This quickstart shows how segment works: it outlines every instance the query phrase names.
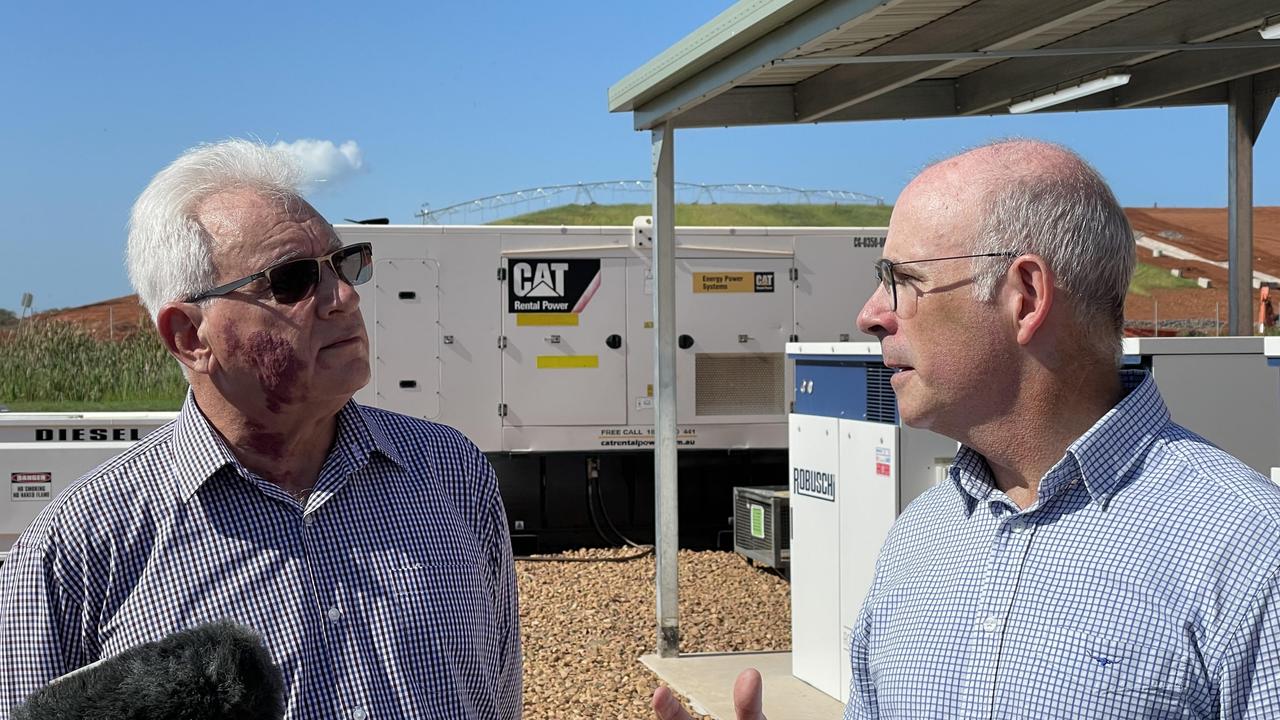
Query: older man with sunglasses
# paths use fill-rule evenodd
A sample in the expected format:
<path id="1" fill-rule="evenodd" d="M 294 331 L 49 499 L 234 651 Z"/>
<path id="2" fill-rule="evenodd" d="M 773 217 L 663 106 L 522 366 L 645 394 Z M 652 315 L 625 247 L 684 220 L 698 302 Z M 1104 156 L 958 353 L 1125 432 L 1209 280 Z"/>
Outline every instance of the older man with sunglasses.
<path id="1" fill-rule="evenodd" d="M 156 176 L 134 205 L 128 243 L 129 274 L 171 355 L 182 365 L 191 387 L 179 417 L 61 493 L 18 540 L 0 574 L 0 719 L 35 689 L 80 666 L 207 621 L 230 618 L 257 630 L 284 676 L 287 718 L 518 718 L 521 710 L 521 666 L 515 584 L 507 522 L 492 468 L 476 447 L 451 428 L 356 404 L 351 396 L 370 379 L 369 347 L 355 286 L 371 279 L 372 253 L 367 243 L 343 248 L 332 227 L 298 194 L 298 170 L 284 155 L 256 142 L 232 141 L 192 149 Z"/>
<path id="2" fill-rule="evenodd" d="M 845 720 L 888 718 L 1280 718 L 1280 487 L 1172 421 L 1151 375 L 1118 369 L 1125 297 L 1135 263 L 1135 243 L 1126 217 L 1100 175 L 1065 148 L 1036 141 L 1007 141 L 983 147 L 932 165 L 907 186 L 895 206 L 877 275 L 882 283 L 857 316 L 860 329 L 879 338 L 903 421 L 954 438 L 961 443 L 947 480 L 913 501 L 894 525 L 880 553 L 872 585 L 851 633 L 852 679 Z M 759 675 L 744 672 L 737 689 L 740 720 L 760 718 Z M 653 699 L 662 720 L 681 718 L 684 712 L 664 688 Z"/>

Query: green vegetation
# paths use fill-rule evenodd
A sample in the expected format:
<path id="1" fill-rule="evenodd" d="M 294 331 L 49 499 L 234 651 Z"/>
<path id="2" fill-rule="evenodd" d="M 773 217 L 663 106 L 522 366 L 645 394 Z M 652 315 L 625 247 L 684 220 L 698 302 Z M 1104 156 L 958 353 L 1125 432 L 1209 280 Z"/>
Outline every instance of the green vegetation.
<path id="1" fill-rule="evenodd" d="M 185 397 L 187 385 L 178 365 L 167 353 L 153 329 L 149 329 L 114 342 L 104 342 L 80 327 L 62 322 L 25 322 L 17 328 L 0 334 L 0 403 L 12 411 L 177 410 Z"/>
<path id="2" fill-rule="evenodd" d="M 1130 293 L 1142 296 L 1149 296 L 1152 289 L 1174 289 L 1199 287 L 1194 280 L 1172 276 L 1167 269 L 1141 263 L 1138 263 L 1129 288 Z"/>
<path id="3" fill-rule="evenodd" d="M 679 204 L 676 208 L 676 224 L 687 226 L 725 226 L 748 227 L 784 226 L 811 227 L 886 227 L 892 207 L 887 205 L 747 204 Z M 619 204 L 615 205 L 567 205 L 534 212 L 494 222 L 493 225 L 543 225 L 630 226 L 636 216 L 652 214 L 651 206 L 643 204 Z"/>

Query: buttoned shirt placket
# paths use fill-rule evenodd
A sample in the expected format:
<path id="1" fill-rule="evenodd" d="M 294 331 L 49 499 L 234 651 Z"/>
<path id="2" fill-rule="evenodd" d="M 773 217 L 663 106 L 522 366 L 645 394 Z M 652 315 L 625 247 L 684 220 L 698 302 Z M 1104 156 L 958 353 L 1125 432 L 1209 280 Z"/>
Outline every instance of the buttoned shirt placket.
<path id="1" fill-rule="evenodd" d="M 1023 574 L 1033 545 L 1038 521 L 1048 514 L 1060 494 L 1075 484 L 1079 474 L 1073 458 L 1069 454 L 1045 475 L 1040 484 L 1036 502 L 1022 511 L 1005 493 L 992 488 L 993 480 L 984 466 L 981 479 L 971 474 L 958 477 L 961 488 L 975 499 L 969 521 L 985 524 L 992 539 L 978 599 L 972 616 L 972 627 L 962 679 L 963 712 L 958 713 L 959 717 L 998 717 L 1001 661 L 1012 624 L 1016 622 L 1018 596 Z"/>

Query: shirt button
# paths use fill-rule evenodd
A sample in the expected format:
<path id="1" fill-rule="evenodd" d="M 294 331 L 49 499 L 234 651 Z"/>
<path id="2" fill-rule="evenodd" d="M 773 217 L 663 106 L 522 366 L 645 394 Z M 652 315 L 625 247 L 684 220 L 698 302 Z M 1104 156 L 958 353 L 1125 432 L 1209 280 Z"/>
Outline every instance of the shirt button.
<path id="1" fill-rule="evenodd" d="M 303 521 L 305 526 L 309 527 L 313 525 L 314 521 L 314 515 L 309 514 L 304 516 Z"/>
<path id="2" fill-rule="evenodd" d="M 365 709 L 361 707 L 357 707 L 352 711 L 351 716 L 353 720 L 366 720 L 368 714 Z"/>
<path id="3" fill-rule="evenodd" d="M 994 632 L 1000 627 L 1000 620 L 995 616 L 989 616 L 984 619 L 981 626 L 984 631 L 989 633 Z"/>
<path id="4" fill-rule="evenodd" d="M 1010 526 L 1011 533 L 1020 534 L 1026 530 L 1028 525 L 1026 521 L 1019 519 L 1011 521 Z"/>
<path id="5" fill-rule="evenodd" d="M 336 606 L 330 608 L 327 613 L 328 619 L 333 622 L 337 622 L 341 618 L 342 614 L 341 610 Z M 360 709 L 357 709 L 357 712 L 364 712 Z"/>

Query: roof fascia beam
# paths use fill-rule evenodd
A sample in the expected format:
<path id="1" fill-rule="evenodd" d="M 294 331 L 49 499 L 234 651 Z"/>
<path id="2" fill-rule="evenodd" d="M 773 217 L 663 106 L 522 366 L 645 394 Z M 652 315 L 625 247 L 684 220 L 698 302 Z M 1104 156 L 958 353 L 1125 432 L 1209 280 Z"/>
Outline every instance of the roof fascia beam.
<path id="1" fill-rule="evenodd" d="M 754 72 L 767 67 L 776 59 L 822 36 L 833 32 L 850 23 L 867 19 L 901 2 L 901 0 L 828 0 L 760 39 L 640 106 L 632 113 L 635 130 L 646 130 L 668 121 L 719 95 Z"/>

